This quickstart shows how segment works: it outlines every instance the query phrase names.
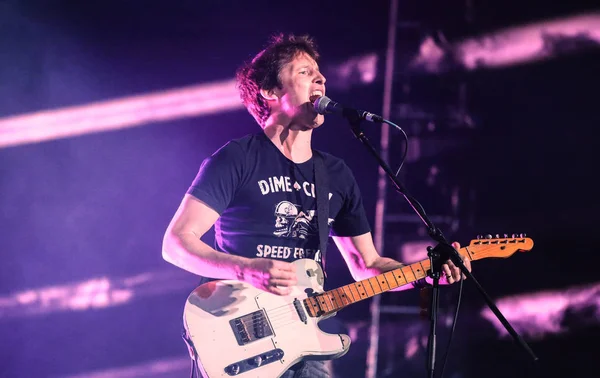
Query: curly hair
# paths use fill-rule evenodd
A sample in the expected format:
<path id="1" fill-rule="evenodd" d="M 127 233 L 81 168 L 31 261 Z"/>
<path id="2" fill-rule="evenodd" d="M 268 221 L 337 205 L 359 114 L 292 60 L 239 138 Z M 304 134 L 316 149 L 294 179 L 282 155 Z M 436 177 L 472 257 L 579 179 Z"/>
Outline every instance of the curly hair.
<path id="1" fill-rule="evenodd" d="M 298 36 L 292 34 L 285 36 L 281 33 L 272 36 L 267 46 L 250 61 L 245 63 L 237 70 L 236 75 L 237 86 L 242 102 L 249 112 L 263 128 L 270 113 L 270 108 L 267 102 L 260 93 L 261 89 L 269 90 L 282 87 L 279 75 L 282 68 L 293 60 L 298 54 L 305 53 L 317 62 L 319 55 L 316 44 L 311 37 L 306 35 Z"/>

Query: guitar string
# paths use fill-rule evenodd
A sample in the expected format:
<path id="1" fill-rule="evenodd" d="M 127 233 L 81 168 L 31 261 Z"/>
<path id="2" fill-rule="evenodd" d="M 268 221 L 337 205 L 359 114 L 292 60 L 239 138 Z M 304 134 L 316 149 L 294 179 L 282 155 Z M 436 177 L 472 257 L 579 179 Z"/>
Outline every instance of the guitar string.
<path id="1" fill-rule="evenodd" d="M 269 318 L 272 322 L 276 321 L 278 316 L 293 314 L 296 311 L 293 303 L 287 303 L 283 305 L 274 308 L 268 309 L 264 309 Z M 341 306 L 327 311 L 336 311 L 344 307 L 357 301 L 352 297 L 344 296 L 344 298 L 349 298 L 350 303 L 345 303 Z M 332 294 L 328 295 L 330 303 L 336 306 L 335 300 L 335 296 Z M 389 284 L 387 290 L 382 290 L 380 293 L 405 285 L 405 284 L 390 288 Z M 318 298 L 314 298 L 317 296 L 313 296 L 313 297 L 318 303 Z M 263 320 L 255 320 L 254 323 L 262 321 Z M 246 322 L 249 320 L 243 319 L 242 321 Z M 321 295 L 325 293 L 321 293 L 317 295 Z M 374 295 L 379 294 L 374 292 Z M 321 308 L 319 305 L 319 311 Z M 339 290 L 339 288 L 336 289 Z M 329 307 L 329 305 L 326 306 Z"/>
<path id="2" fill-rule="evenodd" d="M 295 310 L 293 302 L 292 303 L 288 303 L 274 308 L 264 310 L 269 316 L 270 317 L 279 313 L 283 310 L 284 312 L 289 311 L 293 312 L 297 311 Z M 343 307 L 344 307 L 357 301 L 353 298 L 348 297 L 344 295 L 343 299 L 344 298 L 348 298 L 349 302 L 347 303 L 343 303 Z M 330 302 L 335 305 L 334 301 L 335 301 L 333 294 L 331 294 L 327 296 L 330 298 Z M 315 298 L 315 302 L 316 300 L 318 303 L 318 299 L 314 296 L 310 298 Z M 288 308 L 292 305 L 292 309 Z M 320 295 L 324 293 L 319 294 Z"/>
<path id="3" fill-rule="evenodd" d="M 294 303 L 292 302 L 283 305 L 268 309 L 263 310 L 269 314 L 273 314 L 278 312 L 282 310 L 289 310 L 288 306 L 292 306 L 292 307 L 295 312 Z M 329 290 L 328 292 L 320 293 L 314 296 L 310 297 L 309 298 L 315 298 L 316 300 L 316 297 L 322 295 L 322 294 L 330 292 Z M 352 298 L 350 303 L 353 303 L 357 301 L 353 299 Z M 304 300 L 299 300 L 300 302 L 304 302 Z M 331 298 L 332 294 L 328 296 Z M 308 298 L 304 298 L 307 299 L 309 299 Z"/>
<path id="4" fill-rule="evenodd" d="M 264 310 L 267 314 L 270 321 L 276 321 L 278 317 L 295 313 L 296 309 L 291 306 L 294 306 L 293 302 L 289 303 L 273 308 Z M 351 298 L 345 295 L 344 298 L 349 298 L 349 303 L 343 303 L 341 307 L 334 307 L 332 310 L 326 310 L 329 311 L 337 311 L 346 306 L 352 304 L 361 299 L 355 300 L 354 297 Z M 328 295 L 330 302 L 335 306 L 336 306 L 335 300 L 333 294 Z M 241 319 L 245 324 L 249 321 L 245 319 Z M 259 320 L 253 319 L 255 323 L 263 320 Z M 318 304 L 318 298 L 315 298 L 317 296 L 312 296 L 314 297 Z M 319 306 L 319 310 L 321 310 L 321 306 Z M 318 295 L 324 294 L 323 292 Z M 327 307 L 331 307 L 328 304 Z"/>
<path id="5" fill-rule="evenodd" d="M 260 323 L 264 325 L 267 318 L 273 327 L 280 327 L 285 326 L 280 324 L 275 324 L 284 318 L 281 317 L 288 315 L 293 315 L 296 311 L 295 307 L 290 308 L 290 306 L 294 306 L 293 302 L 292 302 L 268 310 L 264 310 L 268 317 L 261 315 L 261 319 L 252 319 L 252 326 Z M 479 257 L 487 251 L 487 249 L 491 249 L 497 247 L 494 245 L 490 245 L 489 248 L 484 248 L 479 251 Z M 352 302 L 345 304 L 341 307 L 328 311 L 337 311 L 346 306 L 355 302 L 357 302 L 353 299 Z M 246 326 L 250 325 L 247 324 L 248 320 L 242 318 L 241 321 Z M 302 321 L 299 319 L 294 319 L 291 324 L 298 321 Z M 333 303 L 330 295 L 330 301 Z"/>
<path id="6" fill-rule="evenodd" d="M 270 324 L 272 329 L 280 329 L 286 327 L 290 325 L 297 324 L 303 320 L 299 319 L 289 319 L 286 324 L 286 319 L 282 315 L 291 315 L 294 317 L 295 308 L 289 308 L 289 306 L 293 306 L 293 303 L 288 303 L 288 304 L 274 308 L 271 311 L 265 310 L 267 317 L 262 314 L 262 319 L 252 319 L 252 327 L 253 327 L 260 323 L 263 327 Z M 280 313 L 274 316 L 272 311 L 279 309 L 282 307 L 288 307 L 286 312 Z M 486 249 L 478 251 L 480 252 L 479 256 L 486 254 L 487 256 Z M 250 325 L 245 323 L 245 319 L 242 319 L 242 321 L 246 327 Z M 346 305 L 354 303 L 352 301 Z M 336 311 L 340 308 L 332 310 L 332 311 Z M 491 249 L 495 246 L 490 246 Z"/>
<path id="7" fill-rule="evenodd" d="M 250 326 L 254 327 L 258 325 L 264 326 L 270 324 L 271 328 L 275 329 L 279 329 L 283 327 L 291 324 L 298 323 L 298 322 L 303 323 L 301 319 L 298 318 L 297 319 L 295 315 L 293 319 L 280 318 L 275 320 L 269 318 L 269 322 L 265 321 L 268 319 L 257 320 L 253 320 L 252 324 L 245 324 L 243 325 L 247 327 Z"/>
<path id="8" fill-rule="evenodd" d="M 281 307 L 293 306 L 293 301 L 292 303 L 288 303 L 274 308 L 269 309 L 265 309 L 266 312 L 271 313 L 275 312 L 277 310 L 283 308 Z M 335 290 L 338 290 L 345 286 L 330 290 L 326 292 L 320 293 L 314 296 L 308 298 L 314 298 L 317 296 L 322 295 L 326 293 L 332 293 L 329 295 L 330 299 L 334 297 L 332 292 Z M 390 287 L 388 283 L 388 289 L 382 290 L 381 293 L 403 286 L 410 283 L 411 282 L 407 282 L 394 287 Z M 350 303 L 353 303 L 361 299 L 356 300 L 352 298 Z M 346 296 L 344 292 L 342 290 L 342 295 L 343 293 L 345 297 L 351 298 L 350 297 Z M 379 293 L 375 293 L 372 295 L 376 295 Z M 358 282 L 350 284 L 349 285 L 355 284 Z"/>
<path id="9" fill-rule="evenodd" d="M 279 311 L 275 314 L 267 311 L 267 318 L 262 314 L 260 318 L 250 319 L 239 319 L 245 326 L 254 326 L 259 323 L 264 324 L 267 319 L 274 327 L 277 322 L 285 319 L 290 316 L 294 318 L 299 317 L 295 308 L 282 309 L 287 311 Z M 329 311 L 336 311 L 341 308 L 337 308 Z M 300 320 L 299 318 L 294 320 Z"/>
<path id="10" fill-rule="evenodd" d="M 288 308 L 294 304 L 287 304 L 289 305 L 280 306 L 274 309 L 282 307 L 288 307 L 284 309 L 279 309 L 275 314 L 273 311 L 265 310 L 267 316 L 261 315 L 261 318 L 251 319 L 245 319 L 241 318 L 240 321 L 246 326 L 254 326 L 259 323 L 264 324 L 267 319 L 273 326 L 279 321 L 284 319 L 289 316 L 295 317 L 299 316 L 295 308 Z M 329 311 L 336 311 L 341 308 L 337 308 Z M 300 320 L 299 318 L 294 320 Z"/>
<path id="11" fill-rule="evenodd" d="M 272 324 L 277 321 L 290 315 L 295 316 L 300 316 L 298 315 L 293 315 L 297 312 L 295 308 L 289 308 L 287 304 L 288 308 L 280 309 L 275 313 L 266 311 L 266 318 L 262 313 L 260 318 L 252 319 L 248 319 L 240 318 L 239 320 L 246 326 L 255 325 L 259 323 L 264 323 L 264 321 L 268 319 Z"/>
<path id="12" fill-rule="evenodd" d="M 239 319 L 246 327 L 259 325 L 264 326 L 269 323 L 274 328 L 280 328 L 287 325 L 299 322 L 301 322 L 301 319 L 296 318 L 296 309 L 292 307 L 294 303 L 288 303 L 288 304 L 277 307 L 271 310 L 265 310 L 267 316 L 261 315 L 261 319 Z M 330 312 L 338 311 L 344 307 L 355 302 L 356 301 L 352 301 L 332 310 L 327 310 Z M 286 321 L 288 316 L 292 316 L 291 322 L 282 324 L 282 321 Z M 285 307 L 287 308 L 280 308 Z"/>
<path id="13" fill-rule="evenodd" d="M 267 317 L 261 314 L 261 318 L 246 319 L 242 318 L 238 319 L 246 326 L 254 326 L 260 323 L 264 325 L 266 319 L 274 326 L 276 326 L 275 324 L 290 315 L 295 318 L 297 312 L 295 308 L 289 306 L 293 306 L 293 303 L 289 303 L 289 304 L 277 307 L 271 310 L 265 310 Z M 327 312 L 339 311 L 339 310 L 348 305 L 354 303 L 354 301 L 347 303 L 340 307 L 336 307 L 331 310 L 327 310 Z M 293 319 L 296 321 L 301 319 Z M 287 308 L 280 308 L 285 307 Z"/>
<path id="14" fill-rule="evenodd" d="M 346 286 L 343 286 L 338 288 L 330 290 L 326 292 L 320 293 L 316 295 L 308 298 L 316 298 L 317 296 L 321 296 L 326 293 L 330 293 L 329 298 L 336 298 L 333 294 L 333 290 L 339 290 Z M 266 312 L 272 313 L 278 309 L 292 305 L 293 307 L 293 301 L 292 303 L 288 303 L 284 305 L 269 309 L 265 309 Z M 342 290 L 343 297 L 349 298 L 350 302 L 349 304 L 356 302 L 362 299 L 367 299 L 365 298 L 359 297 L 359 299 L 355 299 L 352 297 L 346 296 Z M 381 293 L 403 286 L 411 282 L 406 282 L 406 283 L 393 287 L 387 285 L 388 289 L 383 290 L 379 293 Z M 379 294 L 374 292 L 373 296 Z M 347 285 L 347 286 L 352 285 L 358 282 Z M 348 290 L 352 293 L 350 289 Z M 342 295 L 339 296 L 342 297 Z M 358 289 L 357 290 L 358 293 Z"/>
<path id="15" fill-rule="evenodd" d="M 286 321 L 289 316 L 295 317 L 294 319 L 288 319 L 295 321 L 300 321 L 300 319 L 296 317 L 298 315 L 294 315 L 295 310 L 293 311 L 291 310 L 287 313 L 283 313 L 275 317 L 267 317 L 263 316 L 259 319 L 240 319 L 241 323 L 246 327 L 250 326 L 254 327 L 259 324 L 263 326 L 269 323 L 273 327 L 279 327 L 282 321 Z"/>
<path id="16" fill-rule="evenodd" d="M 282 319 L 278 320 L 280 321 L 274 322 L 272 321 L 270 325 L 272 329 L 276 330 L 290 325 L 300 323 L 304 323 L 299 319 L 288 319 L 290 320 Z M 263 321 L 260 325 L 264 326 L 269 323 L 267 323 Z M 254 322 L 255 324 L 252 324 L 253 328 L 256 324 L 257 323 L 259 322 Z"/>
<path id="17" fill-rule="evenodd" d="M 282 322 L 290 321 L 301 321 L 299 318 L 291 319 L 288 317 L 283 317 L 275 320 L 271 319 L 270 318 L 268 322 L 267 319 L 257 320 L 255 320 L 250 324 L 243 323 L 245 327 L 254 327 L 252 328 L 259 326 L 264 327 L 270 324 L 270 328 L 279 328 Z"/>

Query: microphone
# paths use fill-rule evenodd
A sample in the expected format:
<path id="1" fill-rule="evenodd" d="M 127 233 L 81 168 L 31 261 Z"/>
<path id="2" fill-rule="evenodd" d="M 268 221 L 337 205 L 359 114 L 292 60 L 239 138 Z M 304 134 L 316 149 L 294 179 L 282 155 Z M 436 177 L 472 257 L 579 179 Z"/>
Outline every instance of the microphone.
<path id="1" fill-rule="evenodd" d="M 376 123 L 383 123 L 384 121 L 383 117 L 366 111 L 345 107 L 338 103 L 333 101 L 326 96 L 321 96 L 314 101 L 314 108 L 317 113 L 324 115 L 328 113 L 337 113 L 342 115 L 347 116 L 353 113 L 358 116 L 359 119 L 368 121 Z"/>

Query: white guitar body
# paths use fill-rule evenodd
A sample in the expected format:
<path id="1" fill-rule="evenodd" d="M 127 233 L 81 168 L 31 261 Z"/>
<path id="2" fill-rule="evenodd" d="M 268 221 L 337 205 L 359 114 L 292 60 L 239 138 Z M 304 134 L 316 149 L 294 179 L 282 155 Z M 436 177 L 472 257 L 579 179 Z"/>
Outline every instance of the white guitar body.
<path id="1" fill-rule="evenodd" d="M 204 377 L 239 377 L 243 378 L 258 377 L 264 378 L 279 377 L 294 364 L 305 359 L 329 359 L 341 357 L 349 350 L 351 340 L 347 335 L 324 333 L 318 326 L 319 321 L 336 314 L 319 317 L 309 317 L 301 301 L 311 295 L 323 292 L 323 273 L 320 267 L 314 260 L 302 259 L 294 262 L 296 268 L 298 283 L 289 296 L 280 296 L 265 292 L 243 282 L 231 280 L 213 281 L 198 287 L 188 296 L 184 310 L 183 321 L 193 348 L 193 355 Z"/>
<path id="2" fill-rule="evenodd" d="M 408 284 L 426 277 L 431 268 L 429 259 L 409 264 L 323 293 L 324 276 L 320 267 L 314 260 L 303 259 L 294 261 L 298 282 L 289 296 L 279 296 L 262 291 L 242 282 L 231 280 L 213 281 L 198 287 L 188 296 L 184 309 L 183 319 L 191 354 L 204 377 L 211 378 L 221 377 L 264 378 L 279 377 L 294 364 L 306 359 L 331 359 L 341 357 L 350 349 L 350 339 L 347 335 L 323 333 L 318 326 L 319 321 L 335 315 L 338 311 L 351 304 Z M 459 252 L 463 259 L 475 260 L 493 257 L 507 258 L 517 251 L 529 251 L 533 246 L 533 240 L 522 235 L 509 238 L 494 238 L 490 235 L 484 239 L 472 240 L 469 246 L 461 248 Z"/>

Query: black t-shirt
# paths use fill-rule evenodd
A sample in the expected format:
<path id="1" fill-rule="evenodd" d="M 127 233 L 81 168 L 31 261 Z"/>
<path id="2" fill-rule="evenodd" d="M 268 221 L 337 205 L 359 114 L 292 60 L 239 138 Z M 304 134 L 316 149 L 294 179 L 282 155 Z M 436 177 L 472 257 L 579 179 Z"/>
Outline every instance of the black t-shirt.
<path id="1" fill-rule="evenodd" d="M 188 192 L 208 205 L 220 215 L 215 225 L 215 249 L 227 253 L 249 257 L 271 258 L 290 262 L 302 258 L 309 258 L 321 263 L 315 199 L 314 157 L 303 163 L 297 164 L 285 157 L 262 132 L 230 141 L 204 160 Z M 354 177 L 347 165 L 341 159 L 320 151 L 329 180 L 329 233 L 340 236 L 357 236 L 370 231 L 359 189 Z"/>

